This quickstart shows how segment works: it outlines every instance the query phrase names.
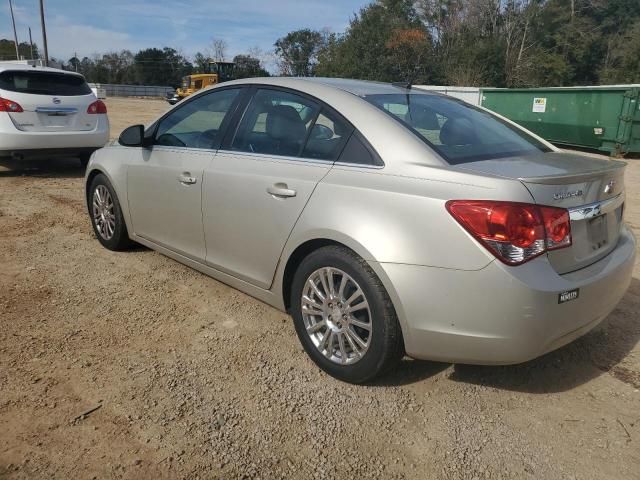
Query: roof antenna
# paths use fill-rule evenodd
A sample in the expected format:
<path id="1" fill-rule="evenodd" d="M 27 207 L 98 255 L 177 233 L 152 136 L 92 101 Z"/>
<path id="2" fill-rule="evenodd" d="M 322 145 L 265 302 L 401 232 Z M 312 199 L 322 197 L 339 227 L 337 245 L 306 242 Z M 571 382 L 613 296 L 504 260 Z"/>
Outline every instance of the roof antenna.
<path id="1" fill-rule="evenodd" d="M 416 66 L 412 74 L 408 75 L 407 79 L 404 81 L 396 82 L 392 82 L 393 86 L 409 90 L 411 89 L 419 73 L 420 67 Z"/>

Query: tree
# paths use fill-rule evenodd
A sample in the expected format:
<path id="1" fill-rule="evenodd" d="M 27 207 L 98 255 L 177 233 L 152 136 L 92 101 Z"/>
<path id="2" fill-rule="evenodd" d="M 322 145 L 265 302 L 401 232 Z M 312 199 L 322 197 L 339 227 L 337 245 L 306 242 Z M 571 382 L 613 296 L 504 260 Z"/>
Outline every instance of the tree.
<path id="1" fill-rule="evenodd" d="M 236 55 L 233 60 L 235 64 L 235 77 L 238 78 L 263 77 L 270 75 L 263 67 L 259 59 L 248 55 Z"/>
<path id="2" fill-rule="evenodd" d="M 300 76 L 305 77 L 314 75 L 315 70 L 318 60 L 318 55 L 324 45 L 324 37 L 321 32 L 308 29 L 296 30 L 298 31 L 289 32 L 286 36 L 279 39 L 275 42 L 275 52 L 278 58 L 280 73 L 287 76 Z"/>
<path id="3" fill-rule="evenodd" d="M 15 47 L 15 43 L 13 40 L 5 39 L 0 39 L 0 60 L 10 61 L 11 60 L 16 60 Z M 18 52 L 21 58 L 27 59 L 31 59 L 31 45 L 26 42 L 20 42 L 18 45 Z M 37 45 L 34 42 L 33 49 L 33 58 L 37 59 L 39 57 Z"/>
<path id="4" fill-rule="evenodd" d="M 640 21 L 637 21 L 629 30 L 628 32 L 622 35 L 615 35 L 610 38 L 604 63 L 599 75 L 605 83 L 640 83 L 640 57 L 637 52 L 640 52 Z"/>
<path id="5" fill-rule="evenodd" d="M 188 75 L 192 72 L 193 67 L 182 54 L 173 48 L 165 47 L 161 50 L 156 48 L 150 48 L 139 51 L 134 57 L 134 61 L 135 79 L 137 83 L 148 85 L 179 85 L 183 76 Z"/>
<path id="6" fill-rule="evenodd" d="M 424 61 L 425 57 L 429 54 L 431 47 L 426 31 L 420 28 L 397 28 L 392 31 L 390 38 L 385 45 L 388 53 L 390 64 L 393 70 L 392 75 L 397 78 L 413 83 L 415 79 L 421 75 L 422 71 L 425 66 Z"/>
<path id="7" fill-rule="evenodd" d="M 210 57 L 200 52 L 197 52 L 194 57 L 193 62 L 194 68 L 196 73 L 209 73 L 209 64 L 211 61 Z"/>
<path id="8" fill-rule="evenodd" d="M 226 40 L 214 38 L 211 43 L 210 52 L 210 57 L 215 61 L 226 61 L 226 54 L 228 47 Z"/>

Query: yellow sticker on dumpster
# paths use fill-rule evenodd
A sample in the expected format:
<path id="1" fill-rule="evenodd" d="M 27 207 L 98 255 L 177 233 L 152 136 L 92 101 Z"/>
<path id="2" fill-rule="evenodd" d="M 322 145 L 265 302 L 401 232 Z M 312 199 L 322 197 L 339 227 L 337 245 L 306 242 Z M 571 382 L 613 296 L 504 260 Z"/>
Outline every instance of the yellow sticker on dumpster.
<path id="1" fill-rule="evenodd" d="M 533 110 L 531 111 L 538 113 L 545 113 L 546 111 L 547 98 L 534 98 L 533 101 Z"/>

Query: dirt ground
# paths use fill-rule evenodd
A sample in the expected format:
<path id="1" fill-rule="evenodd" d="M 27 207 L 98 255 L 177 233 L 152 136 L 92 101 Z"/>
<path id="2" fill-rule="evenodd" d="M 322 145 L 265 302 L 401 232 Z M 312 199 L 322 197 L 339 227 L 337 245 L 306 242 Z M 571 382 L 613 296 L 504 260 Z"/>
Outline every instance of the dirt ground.
<path id="1" fill-rule="evenodd" d="M 0 478 L 60 479 L 121 478 L 264 478 L 551 479 L 639 479 L 640 471 L 640 267 L 636 266 L 631 288 L 603 325 L 572 344 L 527 364 L 505 367 L 460 366 L 407 360 L 372 386 L 351 386 L 332 379 L 317 369 L 302 351 L 288 316 L 148 249 L 116 254 L 101 247 L 94 237 L 83 202 L 83 172 L 75 159 L 0 164 L 0 347 Z M 150 121 L 168 105 L 161 101 L 108 99 L 113 137 L 130 124 Z M 640 234 L 640 159 L 629 161 L 627 222 Z"/>

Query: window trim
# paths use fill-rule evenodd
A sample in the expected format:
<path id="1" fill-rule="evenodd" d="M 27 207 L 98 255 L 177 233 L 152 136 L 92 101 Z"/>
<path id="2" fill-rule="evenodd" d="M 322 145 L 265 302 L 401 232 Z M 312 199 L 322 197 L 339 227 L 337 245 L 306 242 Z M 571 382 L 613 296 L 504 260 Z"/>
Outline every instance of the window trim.
<path id="1" fill-rule="evenodd" d="M 241 108 L 237 109 L 232 120 L 234 126 L 228 129 L 218 149 L 226 153 L 243 154 L 254 156 L 261 156 L 272 159 L 284 159 L 288 161 L 298 161 L 330 163 L 334 165 L 348 166 L 364 168 L 384 168 L 384 162 L 378 153 L 359 130 L 337 110 L 319 98 L 304 92 L 287 87 L 256 83 L 244 84 L 248 87 L 245 102 Z M 335 156 L 332 160 L 317 159 L 301 156 L 308 143 L 309 132 L 298 155 L 294 157 L 232 150 L 231 146 L 239 129 L 242 120 L 252 100 L 259 89 L 268 90 L 273 90 L 300 96 L 317 104 L 320 107 L 313 124 L 321 113 L 327 112 L 343 122 L 350 130 L 350 134 L 345 135 L 345 141 Z M 351 136 L 355 134 L 375 157 L 380 161 L 381 165 L 370 165 L 345 162 L 338 162 Z"/>
<path id="2" fill-rule="evenodd" d="M 243 105 L 248 93 L 245 85 L 231 85 L 204 91 L 192 95 L 187 99 L 181 102 L 175 107 L 170 109 L 154 122 L 145 132 L 144 137 L 150 139 L 151 143 L 149 149 L 169 147 L 171 149 L 216 151 L 220 149 L 223 141 L 228 131 L 232 119 L 236 114 L 239 107 Z M 160 124 L 169 116 L 183 108 L 190 103 L 202 97 L 221 92 L 227 90 L 239 90 L 238 94 L 234 100 L 228 113 L 221 124 L 219 130 L 221 133 L 219 142 L 210 148 L 203 148 L 159 145 L 155 143 L 156 139 L 156 135 Z"/>

